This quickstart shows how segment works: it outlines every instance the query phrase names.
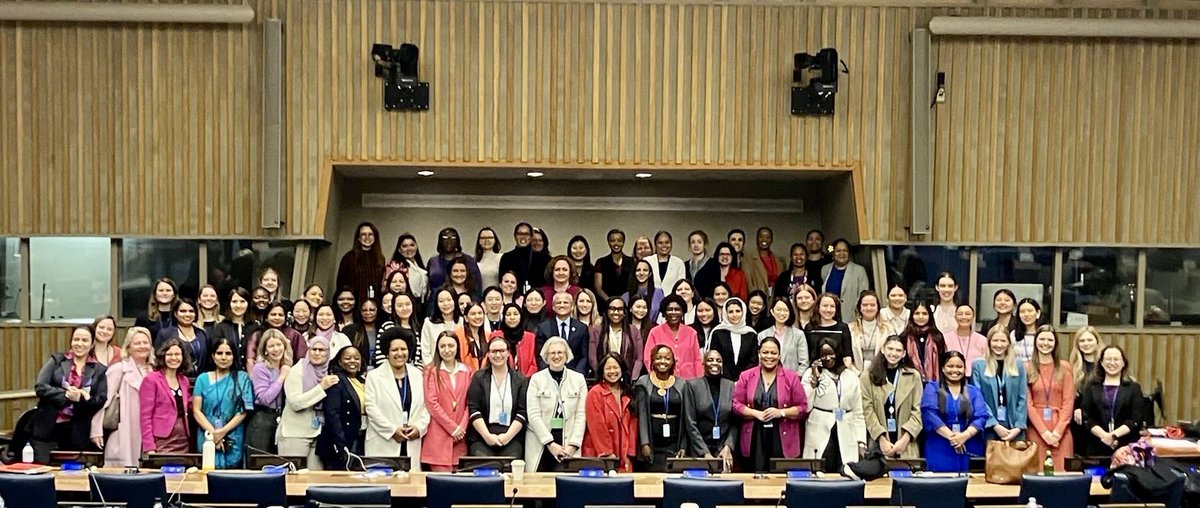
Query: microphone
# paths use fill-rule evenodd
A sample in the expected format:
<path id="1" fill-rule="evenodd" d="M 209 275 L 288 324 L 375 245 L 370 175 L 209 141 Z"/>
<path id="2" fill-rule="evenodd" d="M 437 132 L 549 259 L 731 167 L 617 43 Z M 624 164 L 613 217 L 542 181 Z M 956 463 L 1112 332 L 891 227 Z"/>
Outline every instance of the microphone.
<path id="1" fill-rule="evenodd" d="M 785 498 L 786 494 L 786 488 L 782 489 L 781 490 L 780 495 L 776 502 L 774 506 L 775 508 L 779 508 L 782 504 Z"/>
<path id="2" fill-rule="evenodd" d="M 247 443 L 245 447 L 254 452 L 265 455 L 284 461 L 285 465 L 287 466 L 290 473 L 307 473 L 309 468 L 297 469 L 296 464 L 291 460 L 286 457 L 252 446 Z"/>
<path id="3" fill-rule="evenodd" d="M 101 506 L 107 506 L 104 496 L 98 482 L 94 476 L 99 470 L 96 465 L 92 465 L 87 468 L 89 482 L 93 485 L 100 500 Z"/>
<path id="4" fill-rule="evenodd" d="M 515 504 L 516 499 L 518 492 L 519 491 L 517 487 L 513 487 L 512 494 L 510 498 L 509 508 L 513 508 Z"/>
<path id="5" fill-rule="evenodd" d="M 166 500 L 165 506 L 174 506 L 173 503 L 177 503 L 181 507 L 183 504 L 179 497 L 182 486 L 188 475 L 199 471 L 198 467 L 192 466 L 187 468 L 184 473 L 176 483 Z"/>
<path id="6" fill-rule="evenodd" d="M 346 466 L 347 470 L 350 470 L 351 464 L 351 459 L 356 459 L 364 472 L 367 471 L 367 468 L 364 461 L 362 457 L 354 453 L 353 453 L 348 447 L 344 450 L 347 456 L 346 461 Z"/>

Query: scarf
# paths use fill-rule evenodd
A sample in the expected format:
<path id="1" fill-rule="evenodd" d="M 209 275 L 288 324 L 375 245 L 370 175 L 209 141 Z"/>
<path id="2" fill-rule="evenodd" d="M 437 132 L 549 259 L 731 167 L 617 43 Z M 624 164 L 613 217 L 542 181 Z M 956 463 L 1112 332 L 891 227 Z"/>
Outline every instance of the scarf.
<path id="1" fill-rule="evenodd" d="M 746 324 L 746 317 L 749 311 L 746 311 L 747 306 L 740 298 L 732 297 L 726 301 L 722 310 L 726 318 L 726 320 L 717 325 L 713 330 L 729 330 L 731 336 L 735 335 L 756 334 L 754 329 Z M 743 309 L 742 318 L 740 322 L 733 322 L 728 319 L 728 311 L 730 304 L 737 302 Z"/>
<path id="2" fill-rule="evenodd" d="M 906 347 L 907 354 L 917 366 L 926 381 L 936 381 L 940 379 L 939 360 L 940 352 L 932 334 L 930 324 L 922 327 L 915 327 L 907 334 Z M 925 360 L 922 361 L 918 346 L 918 337 L 925 337 Z"/>
<path id="3" fill-rule="evenodd" d="M 328 372 L 329 362 L 328 358 L 323 364 L 314 364 L 307 356 L 299 362 L 302 375 L 302 380 L 303 390 L 307 392 L 319 384 L 322 378 L 326 376 Z M 330 343 L 329 339 L 320 335 L 318 330 L 318 334 L 309 339 L 308 345 L 311 351 L 312 346 L 320 344 L 325 346 L 328 350 Z"/>

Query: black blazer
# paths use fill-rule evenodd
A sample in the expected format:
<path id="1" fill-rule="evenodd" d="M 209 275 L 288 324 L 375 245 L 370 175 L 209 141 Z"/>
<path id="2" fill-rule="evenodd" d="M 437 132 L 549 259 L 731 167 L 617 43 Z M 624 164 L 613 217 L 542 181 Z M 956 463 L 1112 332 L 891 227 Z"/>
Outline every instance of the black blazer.
<path id="1" fill-rule="evenodd" d="M 1108 401 L 1104 394 L 1102 379 L 1097 379 L 1088 383 L 1081 393 L 1082 425 L 1086 439 L 1082 450 L 1084 456 L 1111 456 L 1114 450 L 1103 443 L 1091 433 L 1092 426 L 1098 426 L 1107 431 L 1109 423 Z M 1131 380 L 1123 380 L 1119 387 L 1115 404 L 1114 429 L 1126 424 L 1132 432 L 1120 438 L 1118 447 L 1135 442 L 1139 437 L 1143 419 L 1142 411 L 1144 395 L 1139 384 Z"/>
<path id="2" fill-rule="evenodd" d="M 93 362 L 86 363 L 82 373 L 82 387 L 89 389 L 90 399 L 73 402 L 67 399 L 63 382 L 73 367 L 73 361 L 67 358 L 65 353 L 54 353 L 41 368 L 35 382 L 35 392 L 38 398 L 38 404 L 32 419 L 30 432 L 33 438 L 44 441 L 52 441 L 58 413 L 69 405 L 73 411 L 70 421 L 70 443 L 57 443 L 72 450 L 89 450 L 91 419 L 107 402 L 107 389 L 106 366 Z"/>
<path id="3" fill-rule="evenodd" d="M 469 422 L 467 438 L 469 443 L 483 442 L 481 437 L 474 429 L 473 424 L 476 419 L 483 419 L 487 424 L 493 380 L 492 367 L 488 365 L 475 372 L 472 376 L 467 393 L 467 403 L 469 414 Z M 508 388 L 511 392 L 512 410 L 510 423 L 521 421 L 523 428 L 528 426 L 526 406 L 528 379 L 515 369 L 509 368 L 508 373 L 509 379 L 507 383 Z M 524 432 L 520 432 L 514 441 L 523 442 Z"/>
<path id="4" fill-rule="evenodd" d="M 721 329 L 713 332 L 711 349 L 718 351 L 721 355 L 724 363 L 723 378 L 736 382 L 741 373 L 757 364 L 758 337 L 754 334 L 743 334 L 736 363 L 732 362 L 733 354 L 733 345 L 731 331 L 726 329 Z"/>
<path id="5" fill-rule="evenodd" d="M 573 354 L 573 360 L 567 364 L 567 368 L 577 371 L 586 377 L 589 373 L 589 367 L 587 347 L 590 340 L 588 327 L 576 318 L 570 318 L 568 336 L 562 338 L 566 339 Z M 535 352 L 539 370 L 548 367 L 540 355 L 543 346 L 548 339 L 561 334 L 558 325 L 557 317 L 549 317 L 542 321 L 535 330 Z"/>
<path id="6" fill-rule="evenodd" d="M 363 455 L 363 443 L 359 436 L 363 421 L 363 406 L 345 373 L 338 373 L 339 382 L 328 389 L 322 403 L 324 422 L 316 443 L 316 451 L 327 469 L 347 469 L 345 452 L 348 448 L 352 453 Z"/>
<path id="7" fill-rule="evenodd" d="M 135 319 L 135 326 L 147 328 L 151 334 L 152 340 L 157 337 L 160 331 L 167 328 L 174 327 L 176 323 L 173 315 L 171 311 L 161 312 L 158 320 L 150 320 L 146 311 L 142 311 Z M 157 344 L 154 345 L 157 349 Z"/>
<path id="8" fill-rule="evenodd" d="M 689 392 L 684 398 L 684 411 L 687 416 L 684 420 L 689 439 L 689 455 L 703 458 L 706 452 L 716 456 L 724 446 L 728 446 L 732 453 L 735 449 L 735 436 L 739 427 L 735 425 L 732 404 L 732 399 L 735 382 L 724 377 L 720 379 L 719 397 L 717 409 L 719 420 L 715 422 L 712 395 L 706 376 L 686 381 L 686 386 Z M 720 429 L 720 441 L 712 440 L 712 428 L 717 425 Z"/>
<path id="9" fill-rule="evenodd" d="M 248 322 L 243 324 L 240 334 L 236 324 L 226 319 L 215 324 L 212 331 L 209 336 L 209 343 L 214 343 L 219 339 L 224 338 L 228 339 L 235 345 L 236 355 L 235 361 L 244 366 L 246 363 L 246 347 L 247 339 L 260 329 L 256 322 Z"/>

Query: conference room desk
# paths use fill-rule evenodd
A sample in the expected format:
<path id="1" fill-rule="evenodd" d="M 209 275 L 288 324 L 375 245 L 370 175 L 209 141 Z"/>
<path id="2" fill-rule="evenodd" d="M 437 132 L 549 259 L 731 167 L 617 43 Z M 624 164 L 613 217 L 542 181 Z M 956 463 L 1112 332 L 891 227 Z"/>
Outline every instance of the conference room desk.
<path id="1" fill-rule="evenodd" d="M 426 494 L 424 476 L 437 473 L 413 473 L 405 475 L 377 478 L 362 478 L 360 473 L 316 471 L 287 475 L 287 492 L 289 496 L 304 496 L 308 486 L 327 485 L 388 485 L 394 498 L 423 498 Z M 511 495 L 513 487 L 517 489 L 517 500 L 554 499 L 555 495 L 555 473 L 526 473 L 521 482 L 513 482 L 510 475 L 506 475 L 505 495 Z M 770 475 L 766 478 L 758 478 L 750 474 L 724 474 L 715 478 L 739 480 L 745 483 L 745 499 L 775 502 L 779 498 L 786 481 L 785 475 Z M 969 480 L 967 495 L 969 499 L 1014 499 L 1018 497 L 1019 486 L 988 484 L 981 475 L 973 475 Z M 655 473 L 633 473 L 620 476 L 635 478 L 635 497 L 642 499 L 661 499 L 663 495 L 663 480 L 680 476 Z M 167 492 L 178 492 L 182 495 L 202 497 L 207 494 L 205 473 L 199 472 L 186 475 L 167 476 Z M 88 482 L 86 474 L 56 472 L 56 489 L 62 492 L 88 492 Z M 887 500 L 891 492 L 891 479 L 883 478 L 868 482 L 866 489 L 866 499 Z M 1091 496 L 1106 496 L 1110 492 L 1097 482 L 1092 483 Z M 121 469 L 101 471 L 120 474 Z"/>

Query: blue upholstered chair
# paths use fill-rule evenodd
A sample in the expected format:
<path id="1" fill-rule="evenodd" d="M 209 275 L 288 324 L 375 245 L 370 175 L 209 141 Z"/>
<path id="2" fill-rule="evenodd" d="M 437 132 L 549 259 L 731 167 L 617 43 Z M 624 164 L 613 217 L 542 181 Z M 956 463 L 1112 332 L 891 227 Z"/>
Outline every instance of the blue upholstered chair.
<path id="1" fill-rule="evenodd" d="M 208 501 L 214 503 L 237 503 L 256 504 L 264 508 L 270 506 L 287 506 L 286 481 L 284 475 L 271 473 L 245 472 L 231 472 L 211 471 L 207 473 L 207 481 Z"/>
<path id="2" fill-rule="evenodd" d="M 743 482 L 732 480 L 668 478 L 664 480 L 663 493 L 663 508 L 678 508 L 683 503 L 688 502 L 695 503 L 701 508 L 714 508 L 719 505 L 745 504 Z"/>
<path id="3" fill-rule="evenodd" d="M 427 508 L 449 508 L 453 505 L 464 504 L 507 504 L 504 489 L 504 478 L 499 476 L 487 477 L 480 477 L 464 475 L 430 474 L 425 478 Z"/>
<path id="4" fill-rule="evenodd" d="M 834 480 L 800 479 L 787 481 L 785 491 L 787 508 L 844 508 L 848 506 L 860 506 L 864 504 L 865 496 L 865 482 L 857 480 Z"/>
<path id="5" fill-rule="evenodd" d="M 7 506 L 17 507 L 24 506 L 56 506 L 57 500 L 54 474 L 42 474 L 32 475 L 0 473 L 0 496 L 5 502 Z"/>
<path id="6" fill-rule="evenodd" d="M 634 503 L 634 479 L 629 477 L 619 478 L 589 477 L 560 475 L 555 477 L 557 500 L 557 508 L 582 508 L 586 505 L 630 505 Z"/>
<path id="7" fill-rule="evenodd" d="M 327 486 L 309 486 L 306 491 L 306 496 L 310 506 L 315 506 L 319 503 L 347 506 L 369 505 L 390 506 L 392 502 L 390 487 L 384 486 L 358 486 L 354 485 L 342 486 Z"/>
<path id="8" fill-rule="evenodd" d="M 1093 478 L 1089 475 L 1040 476 L 1027 474 L 1022 477 L 1019 495 L 1019 502 L 1024 505 L 1031 497 L 1036 499 L 1037 503 L 1047 508 L 1087 508 L 1091 486 Z"/>
<path id="9" fill-rule="evenodd" d="M 892 478 L 892 489 L 890 499 L 892 505 L 914 506 L 918 508 L 963 508 L 965 504 L 968 478 L 964 477 L 954 477 L 952 478 Z"/>
<path id="10" fill-rule="evenodd" d="M 102 501 L 116 503 L 125 503 L 126 508 L 153 508 L 155 503 L 167 497 L 165 477 L 162 473 L 123 474 L 111 473 L 90 473 L 89 489 L 92 501 Z"/>

